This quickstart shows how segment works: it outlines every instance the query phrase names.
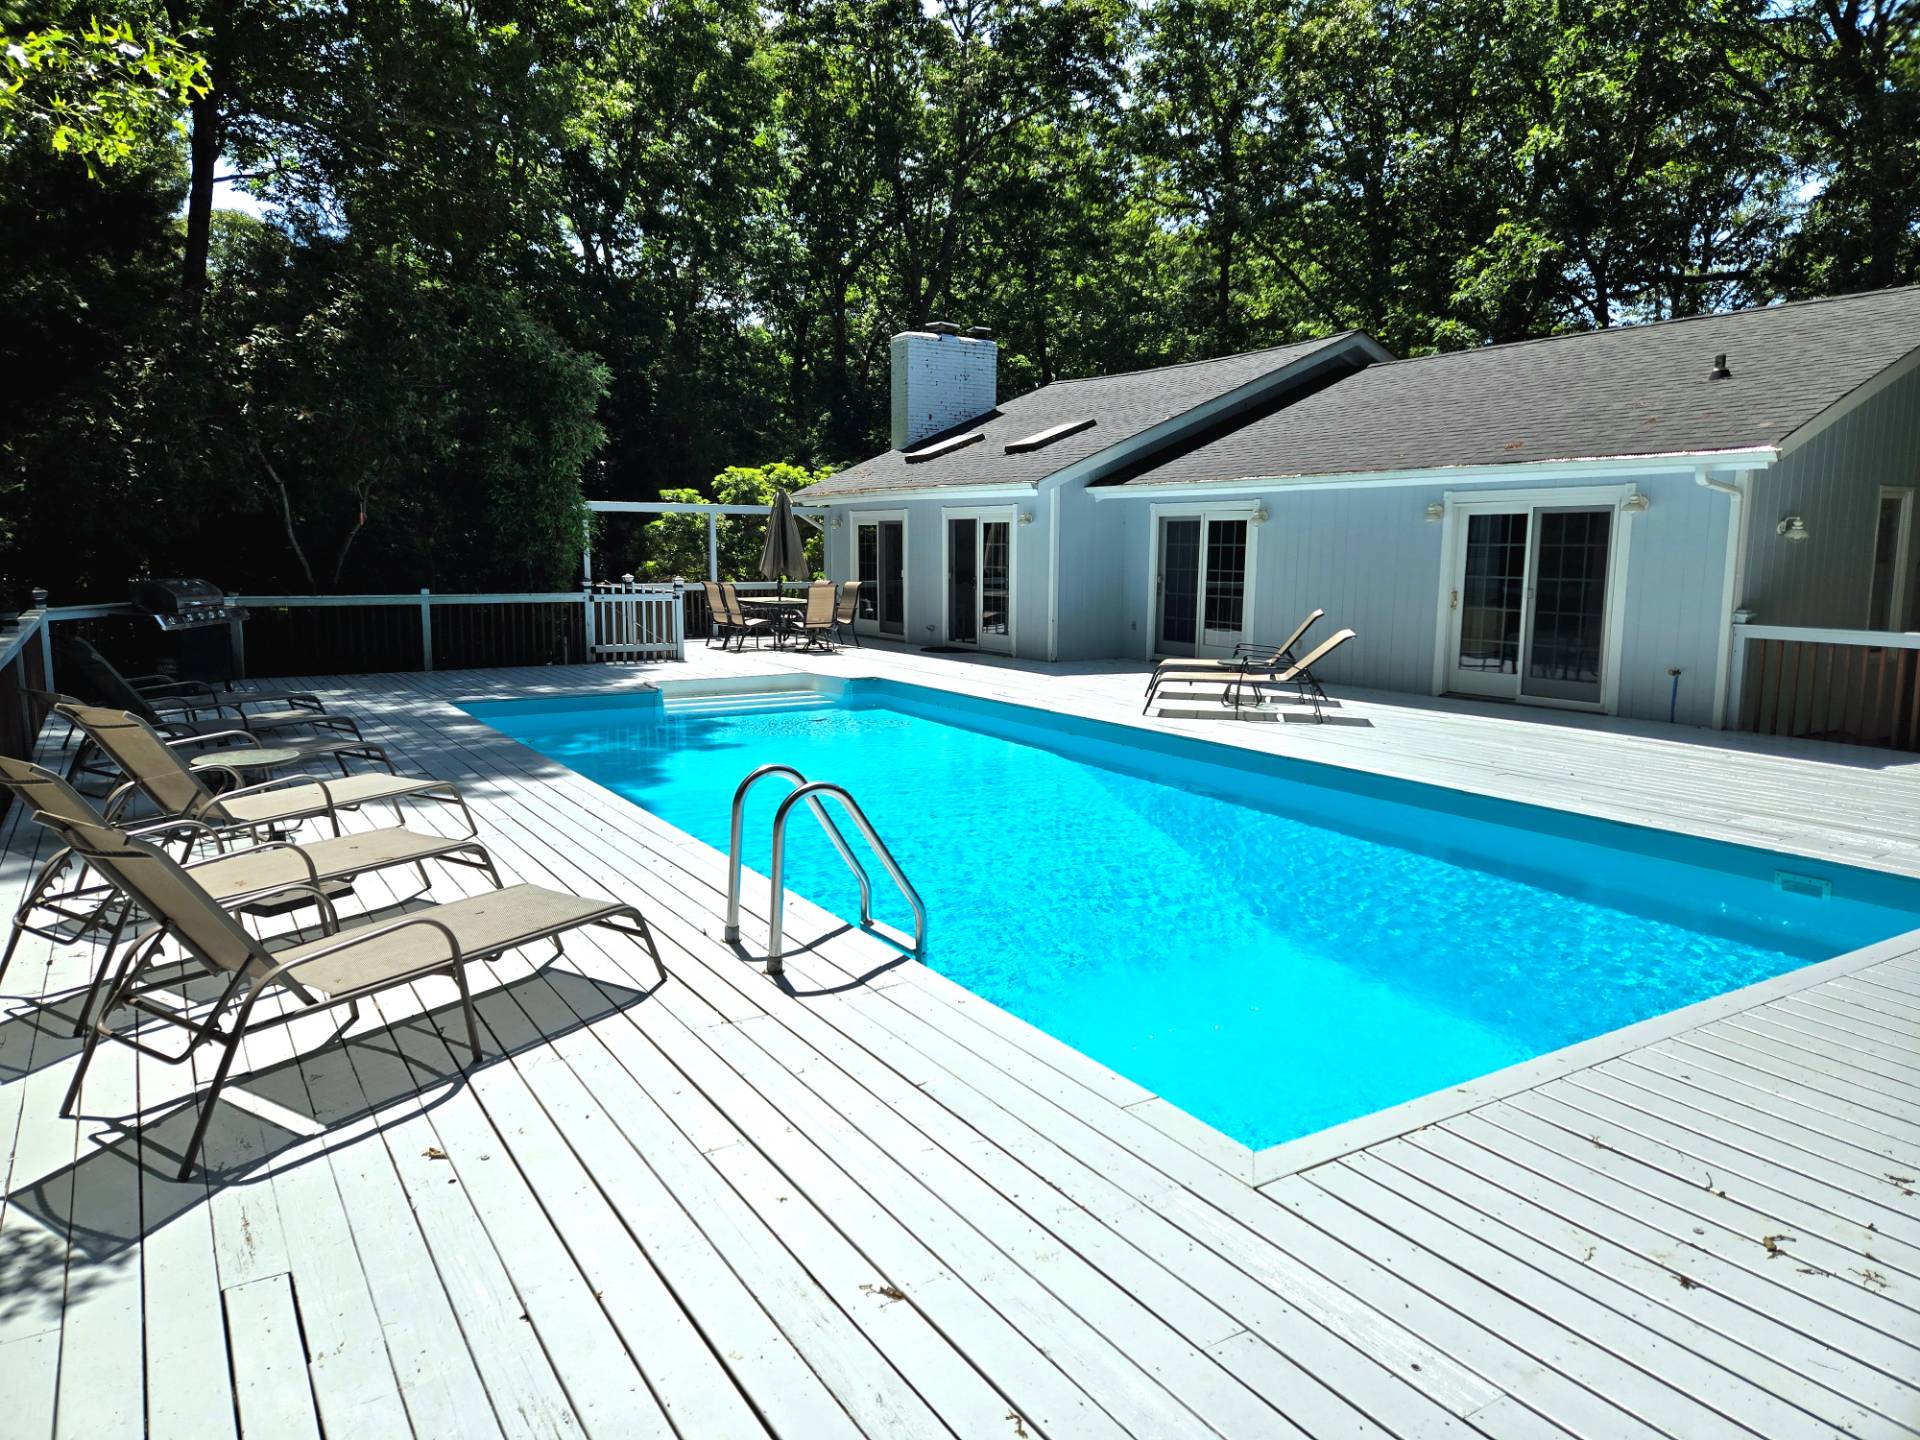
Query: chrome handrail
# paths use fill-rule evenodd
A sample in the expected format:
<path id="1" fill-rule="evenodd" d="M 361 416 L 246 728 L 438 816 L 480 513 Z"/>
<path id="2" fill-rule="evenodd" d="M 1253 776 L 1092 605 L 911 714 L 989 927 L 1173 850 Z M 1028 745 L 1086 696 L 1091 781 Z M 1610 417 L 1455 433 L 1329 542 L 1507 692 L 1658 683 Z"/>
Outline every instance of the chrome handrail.
<path id="1" fill-rule="evenodd" d="M 839 800 L 910 906 L 914 916 L 913 954 L 924 954 L 926 927 L 926 913 L 923 901 L 850 793 L 842 786 L 828 782 L 804 782 L 782 801 L 774 818 L 770 882 L 768 975 L 783 974 L 784 871 L 786 824 L 794 807 L 805 799 L 818 813 L 822 813 L 817 796 L 829 796 Z M 863 884 L 863 926 L 871 925 Z"/>
<path id="2" fill-rule="evenodd" d="M 727 912 L 723 938 L 730 943 L 740 941 L 743 818 L 744 806 L 748 794 L 761 780 L 773 775 L 784 775 L 803 787 L 808 783 L 805 776 L 795 768 L 780 764 L 770 764 L 754 769 L 736 788 L 731 810 Z M 863 927 L 872 923 L 870 878 L 825 809 L 817 799 L 809 798 L 810 808 L 847 866 L 854 872 L 860 888 L 861 920 Z"/>

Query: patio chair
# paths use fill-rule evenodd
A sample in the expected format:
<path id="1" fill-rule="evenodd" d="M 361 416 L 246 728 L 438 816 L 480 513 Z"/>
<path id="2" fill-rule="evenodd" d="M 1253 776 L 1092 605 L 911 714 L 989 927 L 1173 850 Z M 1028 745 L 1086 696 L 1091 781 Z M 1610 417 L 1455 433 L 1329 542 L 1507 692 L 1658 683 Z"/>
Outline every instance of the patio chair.
<path id="1" fill-rule="evenodd" d="M 240 785 L 238 771 L 226 771 L 235 786 L 215 794 L 203 779 L 208 770 L 220 773 L 222 766 L 195 771 L 153 728 L 135 714 L 98 707 L 62 704 L 57 712 L 87 736 L 127 777 L 107 798 L 103 814 L 115 824 L 136 795 L 145 797 L 164 818 L 198 821 L 215 831 L 244 830 L 256 833 L 308 819 L 326 817 L 336 835 L 342 833 L 338 813 L 369 803 L 390 802 L 403 820 L 400 799 L 431 799 L 458 807 L 464 817 L 468 837 L 478 829 L 461 793 L 450 781 L 368 772 L 325 779 L 309 776 L 289 776 L 249 786 Z"/>
<path id="2" fill-rule="evenodd" d="M 217 691 L 206 682 L 177 680 L 162 675 L 127 677 L 87 640 L 76 636 L 63 640 L 56 668 L 59 673 L 78 672 L 80 683 L 68 686 L 95 703 L 112 704 L 131 710 L 181 711 L 191 720 L 206 711 L 219 718 L 229 711 L 253 725 L 282 726 L 311 723 L 306 717 L 324 717 L 336 723 L 326 728 L 349 729 L 357 736 L 358 728 L 347 716 L 329 716 L 320 698 L 313 693 L 281 690 L 249 691 Z M 262 714 L 249 712 L 247 706 L 276 705 L 282 709 Z M 138 704 L 128 702 L 127 696 L 137 697 Z"/>
<path id="3" fill-rule="evenodd" d="M 830 581 L 816 581 L 809 585 L 805 609 L 799 620 L 793 625 L 791 633 L 803 647 L 822 650 L 829 650 L 831 635 L 836 623 L 835 585 Z"/>
<path id="4" fill-rule="evenodd" d="M 1262 687 L 1292 684 L 1297 687 L 1297 700 L 1313 705 L 1315 722 L 1324 721 L 1323 707 L 1330 702 L 1312 668 L 1357 635 L 1352 629 L 1342 629 L 1331 636 L 1303 658 L 1277 669 L 1168 671 L 1164 677 L 1164 683 L 1187 685 L 1207 685 L 1224 682 L 1219 702 L 1236 710 L 1242 707 L 1246 686 L 1253 685 L 1256 702 Z M 1148 707 L 1155 702 L 1150 695 Z"/>
<path id="5" fill-rule="evenodd" d="M 314 902 L 304 894 L 314 888 L 333 901 L 351 892 L 355 877 L 398 867 L 413 867 L 421 887 L 398 903 L 418 898 L 432 887 L 424 865 L 429 860 L 483 871 L 497 890 L 502 883 L 487 848 L 472 837 L 445 837 L 390 826 L 303 844 L 273 841 L 186 861 L 194 837 L 207 833 L 203 825 L 162 819 L 126 832 L 144 840 L 184 839 L 183 864 L 216 901 L 230 908 L 263 915 Z M 113 886 L 92 878 L 87 863 L 63 845 L 48 858 L 22 897 L 0 965 L 2 978 L 24 933 L 69 943 L 93 933 L 107 933 L 107 944 L 76 1020 L 74 1035 L 81 1034 L 128 917 Z M 36 815 L 71 824 L 100 825 L 105 823 L 85 797 L 52 772 L 29 762 L 0 757 L 0 784 Z M 56 888 L 69 870 L 74 874 L 64 888 Z"/>
<path id="6" fill-rule="evenodd" d="M 760 638 L 769 634 L 778 635 L 774 621 L 765 617 L 747 615 L 740 602 L 737 588 L 733 582 L 720 582 L 720 587 L 726 606 L 728 627 L 734 636 L 736 649 L 743 649 L 746 638 L 753 635 L 758 648 Z"/>
<path id="7" fill-rule="evenodd" d="M 855 580 L 842 583 L 834 614 L 831 638 L 849 640 L 857 647 L 861 644 L 855 624 L 858 610 L 858 596 L 862 582 Z"/>
<path id="8" fill-rule="evenodd" d="M 1174 672 L 1189 674 L 1202 672 L 1245 671 L 1263 669 L 1271 671 L 1284 668 L 1293 662 L 1295 648 L 1307 632 L 1326 613 L 1317 607 L 1309 613 L 1278 646 L 1270 646 L 1247 642 L 1238 643 L 1231 658 L 1176 657 L 1163 660 L 1157 665 L 1147 684 L 1147 698 L 1149 705 L 1164 676 Z"/>
<path id="9" fill-rule="evenodd" d="M 718 583 L 710 580 L 700 582 L 705 597 L 709 615 L 709 631 L 707 639 L 707 648 L 712 648 L 717 640 L 723 650 L 732 631 L 725 598 Z"/>
<path id="10" fill-rule="evenodd" d="M 187 1062 L 210 1040 L 221 1050 L 177 1174 L 187 1180 L 241 1043 L 248 1034 L 344 1004 L 348 1009 L 336 1037 L 358 1018 L 358 1000 L 435 975 L 449 976 L 457 987 L 472 1059 L 482 1056 L 482 1043 L 465 967 L 540 941 L 553 941 L 556 957 L 564 952 L 564 935 L 591 925 L 610 929 L 643 942 L 663 984 L 668 973 L 643 915 L 631 905 L 522 884 L 418 910 L 402 918 L 341 930 L 326 898 L 314 890 L 328 933 L 276 951 L 248 933 L 196 878 L 161 850 L 107 826 L 66 821 L 47 815 L 42 822 L 156 923 L 157 930 L 127 948 L 117 964 L 60 1111 L 72 1116 L 100 1039 L 114 1039 L 169 1065 Z M 161 956 L 169 942 L 224 984 L 209 1003 L 181 994 L 176 963 Z M 154 1019 L 186 1031 L 184 1047 L 170 1054 L 136 1031 Z M 268 995 L 295 1000 L 256 1020 L 255 1005 Z M 135 1012 L 132 1023 L 117 1031 L 107 1022 L 123 1008 Z"/>

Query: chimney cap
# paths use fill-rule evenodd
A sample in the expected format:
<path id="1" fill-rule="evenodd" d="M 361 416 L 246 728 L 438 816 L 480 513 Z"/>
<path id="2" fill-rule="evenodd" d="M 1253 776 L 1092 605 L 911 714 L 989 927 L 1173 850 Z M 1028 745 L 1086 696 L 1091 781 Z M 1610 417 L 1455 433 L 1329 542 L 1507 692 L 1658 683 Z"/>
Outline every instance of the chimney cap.
<path id="1" fill-rule="evenodd" d="M 967 338 L 978 340 L 992 339 L 993 334 L 992 328 L 985 326 L 971 326 L 964 332 Z"/>
<path id="2" fill-rule="evenodd" d="M 941 320 L 930 320 L 926 326 L 926 330 L 931 333 L 942 336 L 957 336 L 960 332 L 960 327 L 953 322 Z"/>
<path id="3" fill-rule="evenodd" d="M 1731 372 L 1727 365 L 1727 357 L 1725 353 L 1715 354 L 1710 379 L 1717 380 L 1731 378 Z"/>

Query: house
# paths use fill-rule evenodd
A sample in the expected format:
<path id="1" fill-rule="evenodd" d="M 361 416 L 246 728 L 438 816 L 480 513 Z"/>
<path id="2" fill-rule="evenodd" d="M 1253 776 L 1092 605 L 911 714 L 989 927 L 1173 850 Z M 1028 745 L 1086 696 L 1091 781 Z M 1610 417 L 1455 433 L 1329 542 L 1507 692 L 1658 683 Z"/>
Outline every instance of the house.
<path id="1" fill-rule="evenodd" d="M 860 628 L 905 640 L 1052 660 L 1226 653 L 1241 640 L 1276 640 L 1314 606 L 1360 634 L 1329 666 L 1332 681 L 1417 693 L 1455 693 L 1704 725 L 1725 725 L 1737 622 L 1853 629 L 1920 628 L 1915 489 L 1920 486 L 1920 286 L 1403 359 L 1356 332 L 1211 361 L 1054 384 L 997 404 L 993 340 L 942 326 L 892 340 L 893 447 L 801 493 L 829 512 L 828 573 L 863 580 Z"/>

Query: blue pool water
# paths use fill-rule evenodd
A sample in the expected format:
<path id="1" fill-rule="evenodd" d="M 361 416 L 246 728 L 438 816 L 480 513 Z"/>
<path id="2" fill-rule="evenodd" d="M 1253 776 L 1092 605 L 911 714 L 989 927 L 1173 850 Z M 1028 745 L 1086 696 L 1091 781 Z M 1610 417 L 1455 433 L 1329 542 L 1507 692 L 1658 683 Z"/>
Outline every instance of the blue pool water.
<path id="1" fill-rule="evenodd" d="M 922 892 L 931 918 L 926 963 L 1252 1147 L 1275 1144 L 1920 925 L 1920 883 L 889 682 L 857 681 L 836 698 L 662 705 L 658 696 L 473 703 L 469 713 L 725 851 L 732 789 L 753 767 L 778 761 L 850 788 Z M 797 815 L 789 836 L 789 886 L 835 914 L 857 917 L 856 886 L 817 828 Z M 771 814 L 785 787 L 768 781 L 748 811 L 748 864 L 767 870 Z M 875 908 L 884 921 L 909 929 L 906 910 L 875 865 Z"/>

